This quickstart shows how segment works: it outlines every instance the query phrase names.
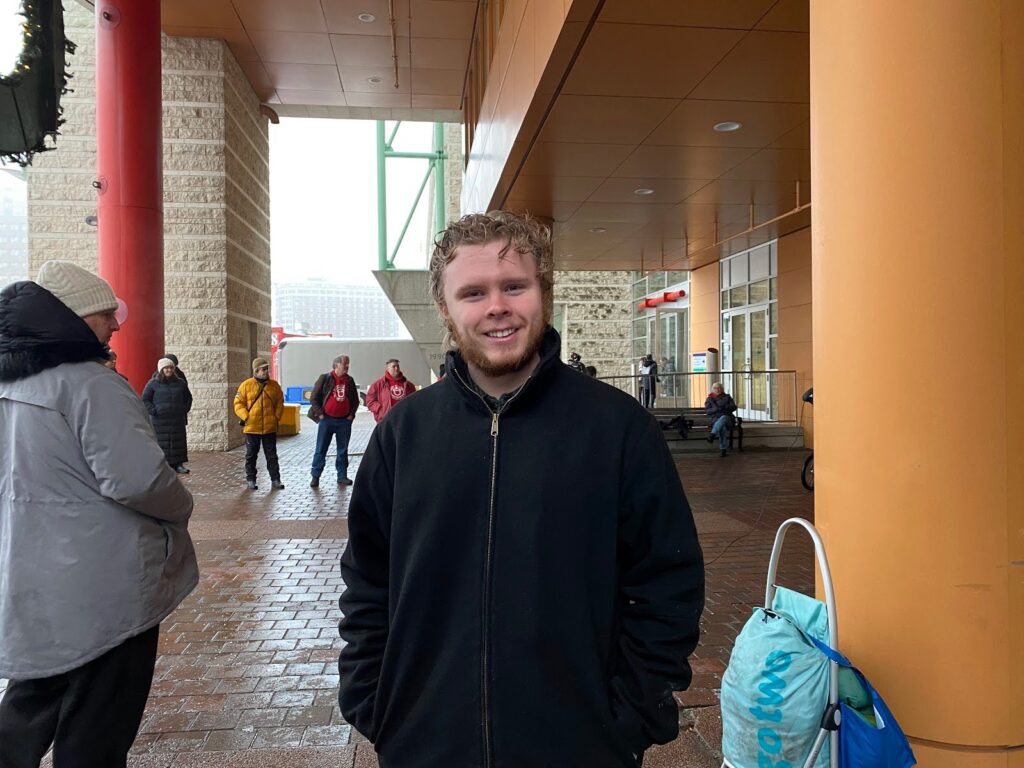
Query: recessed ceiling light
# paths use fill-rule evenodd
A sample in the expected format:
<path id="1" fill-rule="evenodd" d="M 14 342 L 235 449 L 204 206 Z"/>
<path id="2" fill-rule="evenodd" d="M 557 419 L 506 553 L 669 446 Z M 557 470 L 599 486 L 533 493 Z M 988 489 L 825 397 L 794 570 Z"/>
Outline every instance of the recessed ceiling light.
<path id="1" fill-rule="evenodd" d="M 589 231 L 593 233 L 604 233 L 608 230 L 607 229 L 603 227 L 594 227 L 589 229 Z"/>
<path id="2" fill-rule="evenodd" d="M 367 13 L 360 13 L 357 17 L 360 22 L 366 23 L 370 23 L 375 22 L 376 18 L 373 14 Z"/>
<path id="3" fill-rule="evenodd" d="M 648 196 L 654 194 L 654 190 L 650 188 L 638 188 L 633 191 L 633 195 L 642 196 Z"/>
<path id="4" fill-rule="evenodd" d="M 742 123 L 735 121 L 725 121 L 717 123 L 713 127 L 713 129 L 718 132 L 732 132 L 742 128 Z"/>
<path id="5" fill-rule="evenodd" d="M 575 256 L 571 253 L 565 253 L 560 256 L 563 258 L 567 258 L 571 259 Z"/>
<path id="6" fill-rule="evenodd" d="M 367 82 L 375 85 L 383 83 L 383 78 L 376 76 L 372 76 L 367 78 Z"/>

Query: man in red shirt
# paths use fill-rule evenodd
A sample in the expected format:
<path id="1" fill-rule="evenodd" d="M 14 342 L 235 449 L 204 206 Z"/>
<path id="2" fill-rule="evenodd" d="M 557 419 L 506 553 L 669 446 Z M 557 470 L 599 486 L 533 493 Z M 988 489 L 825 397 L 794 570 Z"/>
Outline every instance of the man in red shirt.
<path id="1" fill-rule="evenodd" d="M 376 422 L 380 422 L 391 408 L 407 396 L 416 391 L 416 386 L 405 377 L 400 368 L 400 361 L 396 359 L 391 359 L 386 362 L 385 374 L 371 385 L 366 395 L 366 406 L 373 414 Z"/>
<path id="2" fill-rule="evenodd" d="M 338 486 L 349 486 L 353 482 L 347 477 L 348 457 L 348 446 L 351 434 L 351 426 L 358 408 L 359 400 L 356 383 L 348 374 L 350 357 L 343 355 L 333 359 L 332 370 L 321 375 L 316 381 L 311 396 L 310 416 L 319 423 L 315 451 L 312 463 L 310 488 L 319 488 L 319 479 L 325 467 L 327 453 L 332 437 L 336 443 L 337 452 L 335 464 Z"/>

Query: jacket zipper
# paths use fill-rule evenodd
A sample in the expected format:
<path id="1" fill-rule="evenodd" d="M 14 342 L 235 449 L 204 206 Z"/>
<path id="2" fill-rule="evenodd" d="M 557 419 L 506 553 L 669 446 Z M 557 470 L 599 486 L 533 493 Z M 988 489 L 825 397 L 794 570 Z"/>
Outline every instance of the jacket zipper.
<path id="1" fill-rule="evenodd" d="M 525 388 L 526 382 L 510 397 L 498 411 L 491 411 L 492 415 L 490 435 L 492 439 L 491 474 L 485 561 L 482 596 L 482 638 L 481 671 L 482 689 L 482 725 L 484 744 L 484 767 L 489 768 L 493 765 L 493 747 L 489 716 L 490 704 L 489 679 L 489 666 L 490 640 L 489 636 L 490 586 L 493 555 L 494 533 L 496 514 L 496 480 L 500 416 L 521 392 Z M 477 396 L 490 412 L 490 408 L 485 399 L 473 388 L 467 385 L 457 370 L 453 367 L 453 372 L 462 385 Z"/>

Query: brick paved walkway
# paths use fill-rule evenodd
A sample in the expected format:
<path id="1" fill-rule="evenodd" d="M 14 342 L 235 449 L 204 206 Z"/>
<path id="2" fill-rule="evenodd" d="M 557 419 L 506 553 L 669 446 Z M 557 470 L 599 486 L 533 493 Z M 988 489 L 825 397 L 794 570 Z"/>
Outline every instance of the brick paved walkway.
<path id="1" fill-rule="evenodd" d="M 200 560 L 201 586 L 164 622 L 154 685 L 130 765 L 139 768 L 188 768 L 192 766 L 262 766 L 372 768 L 377 765 L 372 747 L 343 721 L 337 708 L 337 597 L 343 586 L 336 565 L 345 545 L 348 491 L 333 484 L 332 456 L 317 492 L 307 487 L 314 430 L 308 429 L 300 436 L 279 441 L 284 491 L 271 492 L 264 466 L 260 468 L 260 491 L 245 489 L 242 452 L 195 455 L 185 481 L 197 500 L 191 528 Z M 762 601 L 768 556 L 776 527 L 786 516 L 811 516 L 813 499 L 799 485 L 803 451 L 750 453 L 720 459 L 711 453 L 679 458 L 680 472 L 694 511 L 707 562 L 708 590 L 702 641 L 693 661 L 695 674 L 692 689 L 680 695 L 682 732 L 677 742 L 648 752 L 646 768 L 714 768 L 721 736 L 717 692 L 733 639 L 754 606 Z M 813 588 L 812 551 L 804 537 L 792 536 L 783 557 L 780 582 L 808 591 Z M 352 477 L 373 425 L 368 413 L 358 417 L 352 437 Z"/>

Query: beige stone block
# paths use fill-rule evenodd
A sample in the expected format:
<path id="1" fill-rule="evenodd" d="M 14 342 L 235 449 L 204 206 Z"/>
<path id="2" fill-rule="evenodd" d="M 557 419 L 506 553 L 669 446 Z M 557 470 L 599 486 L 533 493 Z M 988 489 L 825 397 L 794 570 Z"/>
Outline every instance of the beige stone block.
<path id="1" fill-rule="evenodd" d="M 235 159 L 229 155 L 226 161 L 227 170 L 225 195 L 228 207 L 239 211 L 243 218 L 255 222 L 260 222 L 260 232 L 264 226 L 269 233 L 270 198 L 269 193 L 269 177 L 256 175 L 246 171 L 242 172 Z"/>
<path id="2" fill-rule="evenodd" d="M 259 235 L 242 219 L 231 210 L 227 210 L 225 229 L 228 239 L 233 243 L 261 261 L 269 262 L 270 254 L 270 244 L 268 239 Z"/>

